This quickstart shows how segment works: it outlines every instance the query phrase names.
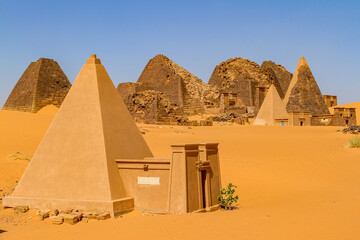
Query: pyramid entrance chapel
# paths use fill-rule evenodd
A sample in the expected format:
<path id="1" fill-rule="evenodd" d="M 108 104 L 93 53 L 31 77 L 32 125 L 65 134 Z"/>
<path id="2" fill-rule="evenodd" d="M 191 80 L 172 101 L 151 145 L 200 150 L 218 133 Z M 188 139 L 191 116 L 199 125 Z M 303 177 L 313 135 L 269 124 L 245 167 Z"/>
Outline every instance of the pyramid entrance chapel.
<path id="1" fill-rule="evenodd" d="M 210 211 L 220 207 L 216 198 L 220 194 L 221 183 L 218 150 L 218 143 L 171 144 L 172 153 L 170 158 L 155 158 L 138 129 L 100 60 L 95 55 L 91 55 L 79 73 L 53 121 L 38 147 L 32 159 L 12 195 L 3 199 L 3 207 L 29 206 L 30 208 L 47 209 L 76 209 L 80 211 L 107 211 L 114 215 L 137 208 L 138 210 L 159 213 L 180 213 L 204 211 Z"/>

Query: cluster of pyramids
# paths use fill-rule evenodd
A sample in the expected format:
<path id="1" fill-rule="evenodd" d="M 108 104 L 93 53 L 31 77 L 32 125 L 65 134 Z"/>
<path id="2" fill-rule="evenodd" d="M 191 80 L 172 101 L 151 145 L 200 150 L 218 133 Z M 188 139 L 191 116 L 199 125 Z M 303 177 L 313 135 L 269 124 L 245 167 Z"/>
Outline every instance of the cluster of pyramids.
<path id="1" fill-rule="evenodd" d="M 45 209 L 58 209 L 62 210 L 75 209 L 85 212 L 108 212 L 114 216 L 138 207 L 143 210 L 177 213 L 182 213 L 200 211 L 212 211 L 220 207 L 217 197 L 220 193 L 221 183 L 217 143 L 174 144 L 171 159 L 154 158 L 152 153 L 137 127 L 100 60 L 95 55 L 91 55 L 81 70 L 54 119 L 42 140 L 26 170 L 11 196 L 7 196 L 3 201 L 3 206 L 8 207 L 26 206 L 30 208 Z"/>
<path id="2" fill-rule="evenodd" d="M 118 158 L 133 159 L 149 157 L 153 156 L 117 91 L 113 83 L 99 59 L 93 54 L 83 66 L 60 109 L 42 140 L 30 163 L 11 197 L 4 198 L 3 206 L 22 206 L 26 205 L 30 207 L 47 209 L 51 208 L 70 209 L 75 207 L 79 209 L 102 209 L 113 213 L 128 209 L 132 209 L 134 204 L 133 199 L 126 196 L 123 184 L 118 171 L 117 165 L 114 159 Z"/>
<path id="3" fill-rule="evenodd" d="M 279 94 L 274 85 L 270 87 L 255 120 L 254 125 L 275 125 L 275 119 L 288 119 L 288 112 L 308 112 L 312 115 L 325 115 L 330 114 L 328 107 L 313 76 L 309 66 L 304 57 L 299 60 L 297 67 L 288 87 L 286 94 L 283 100 L 281 99 Z"/>
<path id="4" fill-rule="evenodd" d="M 301 58 L 293 75 L 282 66 L 270 61 L 264 61 L 261 66 L 247 59 L 233 58 L 221 63 L 215 67 L 208 84 L 175 63 L 164 55 L 157 55 L 148 62 L 136 83 L 120 83 L 117 88 L 120 95 L 134 118 L 140 117 L 144 118 L 146 123 L 153 123 L 169 121 L 185 125 L 186 117 L 198 114 L 221 112 L 222 103 L 224 94 L 237 96 L 235 107 L 229 107 L 226 111 L 248 116 L 247 108 L 255 108 L 254 114 L 257 118 L 254 124 L 273 125 L 273 119 L 285 119 L 288 112 L 308 112 L 312 115 L 325 115 L 330 113 L 317 84 L 305 59 Z M 19 80 L 5 103 L 3 109 L 8 110 L 25 111 L 35 113 L 47 105 L 51 104 L 60 107 L 71 86 L 71 84 L 57 62 L 50 59 L 41 58 L 36 62 L 31 63 Z"/>

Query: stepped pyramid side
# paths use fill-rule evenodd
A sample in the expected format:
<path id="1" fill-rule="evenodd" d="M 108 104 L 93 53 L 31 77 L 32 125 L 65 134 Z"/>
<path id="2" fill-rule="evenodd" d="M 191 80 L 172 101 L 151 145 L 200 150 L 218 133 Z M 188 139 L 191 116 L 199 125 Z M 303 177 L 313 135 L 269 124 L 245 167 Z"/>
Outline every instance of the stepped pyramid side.
<path id="1" fill-rule="evenodd" d="M 37 62 L 32 62 L 22 75 L 9 96 L 3 108 L 3 109 L 8 110 L 31 112 L 35 113 L 42 108 L 48 105 L 53 104 L 59 108 L 62 103 L 71 86 L 71 84 L 66 76 L 57 62 L 51 59 L 40 58 Z"/>
<path id="2" fill-rule="evenodd" d="M 82 68 L 73 85 L 35 153 L 29 165 L 11 197 L 4 198 L 4 206 L 27 205 L 32 208 L 69 209 L 108 211 L 114 213 L 133 208 L 133 198 L 129 198 L 121 180 L 115 159 L 119 158 L 128 159 L 140 159 L 153 156 L 151 152 L 120 97 L 105 69 L 95 55 L 92 56 Z"/>
<path id="3" fill-rule="evenodd" d="M 254 122 L 254 125 L 275 125 L 275 119 L 286 119 L 288 118 L 288 114 L 286 110 L 285 106 L 281 99 L 275 86 L 273 85 L 272 84 L 268 91 L 261 107 Z"/>
<path id="4" fill-rule="evenodd" d="M 269 68 L 263 68 L 263 69 L 265 73 L 269 78 L 269 81 L 271 85 L 274 85 L 281 99 L 283 99 L 285 95 L 285 94 L 282 89 L 280 82 L 279 82 L 277 77 L 273 69 Z"/>
<path id="5" fill-rule="evenodd" d="M 287 111 L 296 111 L 303 112 L 307 111 L 313 115 L 330 114 L 329 110 L 326 104 L 319 88 L 313 76 L 309 66 L 304 57 L 302 57 L 299 62 L 289 86 L 288 90 L 285 96 L 284 101 Z"/>
<path id="6" fill-rule="evenodd" d="M 264 61 L 261 65 L 261 67 L 265 69 L 268 68 L 272 69 L 275 74 L 280 85 L 283 93 L 283 96 L 282 96 L 279 91 L 279 94 L 282 99 L 286 93 L 293 75 L 283 66 L 277 64 L 272 61 Z"/>
<path id="7" fill-rule="evenodd" d="M 175 71 L 176 65 L 175 63 L 165 56 L 160 54 L 151 59 L 150 59 L 137 81 L 137 83 L 141 84 L 139 91 L 144 90 L 152 90 L 159 91 L 165 93 L 178 107 L 183 106 L 184 102 L 183 101 L 183 94 L 184 85 L 182 77 Z"/>

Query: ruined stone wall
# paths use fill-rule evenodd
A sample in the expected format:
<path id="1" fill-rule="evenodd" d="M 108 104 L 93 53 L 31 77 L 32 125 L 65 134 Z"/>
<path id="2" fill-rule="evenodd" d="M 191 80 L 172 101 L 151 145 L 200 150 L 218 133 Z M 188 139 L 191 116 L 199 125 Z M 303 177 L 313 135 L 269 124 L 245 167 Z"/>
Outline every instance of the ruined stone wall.
<path id="1" fill-rule="evenodd" d="M 120 83 L 117 88 L 117 90 L 122 98 L 126 106 L 131 100 L 133 95 L 136 94 L 137 90 L 137 85 L 136 83 L 126 82 L 124 83 Z"/>
<path id="2" fill-rule="evenodd" d="M 329 108 L 335 106 L 339 105 L 337 103 L 337 96 L 329 95 L 323 95 L 324 100 L 326 104 Z"/>
<path id="3" fill-rule="evenodd" d="M 145 90 L 132 94 L 128 94 L 126 105 L 128 109 L 133 117 L 135 121 L 150 124 L 155 124 L 161 122 L 180 122 L 184 119 L 183 117 L 184 115 L 181 108 L 177 107 L 165 94 L 158 91 L 150 90 Z M 123 99 L 126 94 L 121 96 Z"/>
<path id="4" fill-rule="evenodd" d="M 35 113 L 42 108 L 50 104 L 60 107 L 60 106 L 70 89 L 71 84 L 56 61 L 49 59 L 41 58 L 36 62 L 31 63 L 17 83 L 6 102 L 3 109 L 21 111 L 31 112 Z"/>
<path id="5" fill-rule="evenodd" d="M 155 90 L 164 93 L 176 106 L 184 108 L 183 109 L 184 114 L 189 115 L 193 115 L 206 112 L 206 108 L 214 108 L 218 107 L 219 101 L 219 93 L 217 88 L 207 85 L 200 79 L 172 61 L 164 55 L 158 55 L 151 59 L 145 67 L 136 84 L 137 84 L 136 91 L 139 92 L 147 90 Z"/>
<path id="6" fill-rule="evenodd" d="M 334 112 L 333 116 L 334 120 L 333 121 L 334 126 L 354 126 L 357 124 L 356 119 L 356 113 L 355 108 L 334 108 Z"/>
<path id="7" fill-rule="evenodd" d="M 257 64 L 247 59 L 237 58 L 232 58 L 216 66 L 209 80 L 209 85 L 214 86 L 218 88 L 223 92 L 234 93 L 238 94 L 238 98 L 241 99 L 242 103 L 246 106 L 255 106 L 256 95 L 255 97 L 257 87 L 269 87 L 273 83 L 278 86 L 275 74 L 271 72 L 272 71 L 267 69 L 263 69 Z M 257 104 L 261 106 L 261 103 Z"/>
<path id="8" fill-rule="evenodd" d="M 314 126 L 336 126 L 334 122 L 334 120 L 333 115 L 316 115 L 311 117 L 311 125 Z"/>

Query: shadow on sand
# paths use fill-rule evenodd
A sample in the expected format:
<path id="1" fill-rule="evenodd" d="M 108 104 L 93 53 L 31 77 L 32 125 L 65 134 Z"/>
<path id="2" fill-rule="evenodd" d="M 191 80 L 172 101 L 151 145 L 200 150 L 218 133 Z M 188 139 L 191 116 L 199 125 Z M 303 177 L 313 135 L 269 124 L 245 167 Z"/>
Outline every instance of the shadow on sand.
<path id="1" fill-rule="evenodd" d="M 0 234 L 1 234 L 5 232 L 7 232 L 7 231 L 0 229 Z"/>

